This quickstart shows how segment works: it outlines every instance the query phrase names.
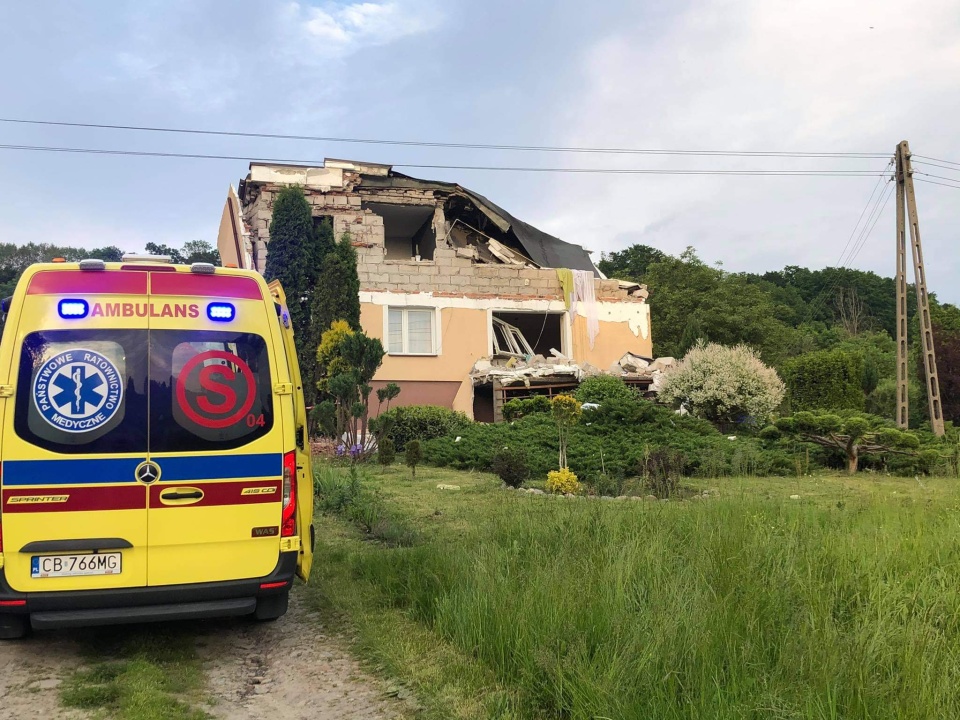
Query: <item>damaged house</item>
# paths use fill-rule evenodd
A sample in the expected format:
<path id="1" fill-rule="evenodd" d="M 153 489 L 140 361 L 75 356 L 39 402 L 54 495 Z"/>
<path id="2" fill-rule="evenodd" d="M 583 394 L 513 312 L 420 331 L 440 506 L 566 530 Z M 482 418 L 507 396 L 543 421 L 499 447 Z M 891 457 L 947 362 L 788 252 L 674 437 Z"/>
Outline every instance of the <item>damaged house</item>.
<path id="1" fill-rule="evenodd" d="M 242 262 L 263 271 L 267 257 L 273 200 L 282 185 L 302 186 L 317 224 L 329 217 L 337 237 L 349 232 L 357 251 L 362 325 L 367 334 L 381 339 L 387 354 L 373 384 L 378 388 L 393 381 L 402 388 L 398 404 L 431 404 L 449 407 L 482 421 L 501 420 L 500 407 L 509 399 L 537 394 L 551 395 L 572 390 L 587 375 L 612 372 L 645 390 L 650 383 L 651 329 L 645 287 L 602 277 L 583 248 L 558 239 L 518 219 L 484 197 L 457 184 L 416 179 L 379 164 L 326 160 L 322 168 L 254 163 L 239 188 L 238 199 L 224 212 L 219 245 L 233 245 Z"/>

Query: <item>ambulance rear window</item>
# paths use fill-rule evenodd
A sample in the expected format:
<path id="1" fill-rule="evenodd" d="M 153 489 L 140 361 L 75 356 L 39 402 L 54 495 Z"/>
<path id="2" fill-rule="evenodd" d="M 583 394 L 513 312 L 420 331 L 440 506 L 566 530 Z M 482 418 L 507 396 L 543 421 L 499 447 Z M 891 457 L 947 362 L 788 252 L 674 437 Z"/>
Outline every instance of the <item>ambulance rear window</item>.
<path id="1" fill-rule="evenodd" d="M 221 450 L 239 447 L 268 433 L 273 426 L 272 387 L 266 342 L 262 337 L 250 333 L 176 330 L 152 330 L 151 337 L 150 451 L 157 452 Z"/>
<path id="2" fill-rule="evenodd" d="M 144 452 L 147 444 L 147 332 L 142 330 L 51 330 L 31 333 L 24 340 L 20 358 L 14 423 L 17 434 L 26 441 L 52 451 L 64 453 L 109 453 Z"/>
<path id="3" fill-rule="evenodd" d="M 207 451 L 235 449 L 269 433 L 273 426 L 272 385 L 266 341 L 255 333 L 173 330 L 53 330 L 30 333 L 24 340 L 20 357 L 14 423 L 16 434 L 29 443 L 51 451 L 69 454 L 93 453 L 102 454 Z"/>

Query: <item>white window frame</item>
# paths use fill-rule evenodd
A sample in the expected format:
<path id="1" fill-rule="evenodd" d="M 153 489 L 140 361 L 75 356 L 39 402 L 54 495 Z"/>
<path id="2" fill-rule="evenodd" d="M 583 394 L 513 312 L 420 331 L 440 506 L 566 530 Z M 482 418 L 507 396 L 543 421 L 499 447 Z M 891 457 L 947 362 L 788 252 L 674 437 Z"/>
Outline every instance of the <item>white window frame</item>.
<path id="1" fill-rule="evenodd" d="M 405 306 L 386 306 L 383 316 L 383 334 L 385 350 L 389 356 L 395 356 L 433 357 L 441 355 L 442 349 L 439 329 L 441 316 L 439 307 Z M 408 321 L 407 317 L 408 311 L 427 311 L 432 313 L 431 332 L 431 341 L 432 351 L 424 353 L 407 352 L 408 342 Z M 401 334 L 403 347 L 403 352 L 391 352 L 390 347 L 390 314 L 393 310 L 402 312 Z"/>

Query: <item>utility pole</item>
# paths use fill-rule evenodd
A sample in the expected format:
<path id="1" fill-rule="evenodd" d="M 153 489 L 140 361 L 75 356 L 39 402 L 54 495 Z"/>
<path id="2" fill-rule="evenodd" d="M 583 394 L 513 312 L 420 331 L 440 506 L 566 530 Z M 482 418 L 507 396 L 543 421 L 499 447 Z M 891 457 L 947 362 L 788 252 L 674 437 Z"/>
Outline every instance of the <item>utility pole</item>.
<path id="1" fill-rule="evenodd" d="M 901 148 L 898 144 L 896 151 L 896 221 L 897 225 L 896 274 L 896 334 L 897 356 L 896 364 L 897 390 L 896 423 L 898 428 L 907 429 L 909 424 L 907 320 L 906 301 L 907 294 L 906 279 L 906 241 L 903 163 L 901 161 Z"/>
<path id="2" fill-rule="evenodd" d="M 907 390 L 905 240 L 903 211 L 905 202 L 910 234 L 917 300 L 917 309 L 921 335 L 921 344 L 931 429 L 937 437 L 944 436 L 944 428 L 932 328 L 924 269 L 910 150 L 907 141 L 903 141 L 897 146 L 896 155 L 898 192 L 897 213 L 897 376 L 898 380 L 897 425 L 902 428 L 907 427 Z"/>

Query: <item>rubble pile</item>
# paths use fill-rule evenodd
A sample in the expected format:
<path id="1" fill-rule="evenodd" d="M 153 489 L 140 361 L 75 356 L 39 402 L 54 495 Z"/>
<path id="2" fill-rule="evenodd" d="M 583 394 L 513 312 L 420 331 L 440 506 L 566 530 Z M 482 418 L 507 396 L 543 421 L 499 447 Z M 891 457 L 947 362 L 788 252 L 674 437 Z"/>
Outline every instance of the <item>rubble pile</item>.
<path id="1" fill-rule="evenodd" d="M 673 357 L 650 359 L 628 352 L 605 372 L 589 363 L 577 363 L 553 349 L 549 357 L 539 354 L 522 357 L 489 356 L 477 360 L 472 369 L 470 375 L 474 385 L 482 385 L 496 381 L 505 386 L 521 384 L 530 387 L 531 381 L 553 379 L 579 382 L 586 378 L 603 374 L 620 377 L 626 381 L 649 382 L 651 391 L 659 390 L 665 373 L 677 363 Z"/>

